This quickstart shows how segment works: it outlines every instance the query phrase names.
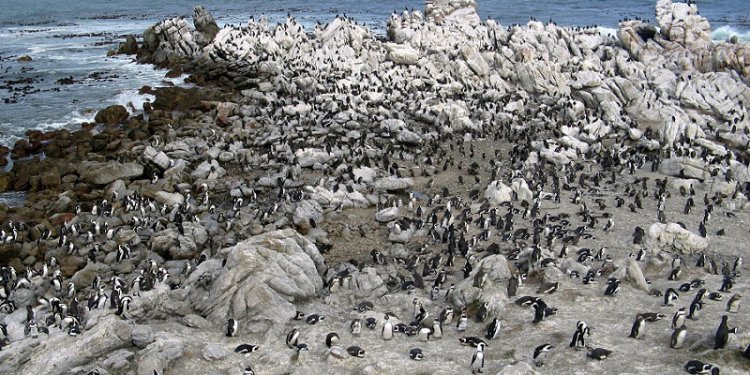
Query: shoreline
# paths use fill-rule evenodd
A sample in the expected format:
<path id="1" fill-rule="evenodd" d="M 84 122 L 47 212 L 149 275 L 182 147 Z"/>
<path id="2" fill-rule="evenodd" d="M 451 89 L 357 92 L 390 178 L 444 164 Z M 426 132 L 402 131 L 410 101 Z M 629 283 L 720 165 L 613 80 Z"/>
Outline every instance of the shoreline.
<path id="1" fill-rule="evenodd" d="M 240 28 L 219 28 L 210 13 L 199 6 L 192 26 L 183 19 L 162 20 L 144 32 L 143 44 L 125 44 L 121 51 L 188 76 L 194 87 L 141 88 L 157 98 L 133 116 L 122 105 L 105 108 L 79 130 L 35 131 L 7 152 L 17 158 L 10 173 L 0 173 L 0 191 L 26 191 L 24 206 L 1 208 L 0 267 L 17 271 L 0 302 L 0 319 L 9 332 L 0 338 L 0 371 L 21 373 L 120 373 L 141 375 L 211 373 L 240 374 L 250 366 L 257 373 L 468 373 L 475 348 L 458 343 L 461 337 L 478 337 L 487 342 L 485 371 L 497 374 L 599 372 L 678 373 L 688 360 L 699 359 L 733 375 L 747 369 L 750 315 L 725 310 L 731 296 L 750 294 L 741 259 L 748 254 L 741 240 L 748 232 L 750 184 L 750 115 L 750 43 L 712 43 L 708 22 L 691 6 L 659 0 L 656 9 L 661 31 L 638 21 L 622 21 L 616 42 L 592 28 L 568 28 L 537 22 L 511 28 L 479 19 L 474 0 L 436 1 L 425 10 L 389 18 L 386 39 L 380 39 L 351 19 L 340 17 L 308 34 L 291 18 L 279 26 L 259 21 Z M 688 321 L 689 337 L 684 349 L 670 349 L 670 316 L 697 293 L 689 281 L 701 278 L 709 292 L 716 292 L 729 277 L 735 286 L 704 306 L 699 319 Z M 588 360 L 586 351 L 566 347 L 580 319 L 592 327 L 587 343 L 614 351 L 606 361 Z M 712 350 L 721 314 L 740 330 L 723 350 Z M 648 312 L 665 314 L 666 319 L 646 324 L 643 337 L 627 338 L 634 316 Z M 513 303 L 524 294 L 546 301 L 544 315 Z M 27 304 L 49 333 L 28 334 Z M 556 347 L 542 366 L 530 356 L 544 342 Z M 662 292 L 688 286 L 674 306 L 664 306 Z M 56 317 L 51 298 L 80 307 Z M 373 319 L 377 328 L 351 333 L 352 322 Z M 243 356 L 234 351 L 242 343 L 261 345 L 258 352 Z M 622 285 L 616 297 L 603 295 L 609 278 Z M 493 317 L 502 321 L 498 337 L 485 338 Z M 393 339 L 382 339 L 386 319 L 399 327 Z M 301 348 L 284 341 L 293 328 L 299 329 Z M 416 346 L 425 352 L 425 362 L 413 361 L 408 354 Z M 461 310 L 468 315 L 468 328 L 457 331 Z M 366 351 L 363 358 L 350 353 L 354 345 Z M 455 310 L 454 318 L 440 318 L 448 308 Z M 339 340 L 324 344 L 332 331 Z M 509 286 L 521 277 L 517 292 Z"/>

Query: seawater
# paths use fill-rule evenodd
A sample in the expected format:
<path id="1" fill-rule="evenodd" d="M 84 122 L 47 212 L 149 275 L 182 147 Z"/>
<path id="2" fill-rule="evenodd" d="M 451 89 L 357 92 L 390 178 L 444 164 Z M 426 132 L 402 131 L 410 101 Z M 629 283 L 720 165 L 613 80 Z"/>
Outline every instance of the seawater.
<path id="1" fill-rule="evenodd" d="M 0 143 L 11 146 L 30 129 L 53 129 L 92 120 L 96 110 L 112 104 L 132 104 L 132 108 L 141 108 L 143 102 L 153 100 L 150 96 L 137 94 L 142 85 L 181 84 L 181 79 L 164 80 L 164 71 L 134 63 L 129 56 L 106 57 L 107 51 L 114 48 L 129 34 L 140 34 L 149 26 L 165 18 L 179 16 L 191 17 L 193 6 L 203 5 L 212 12 L 220 26 L 227 24 L 242 25 L 252 16 L 267 15 L 272 22 L 281 22 L 289 13 L 307 28 L 317 22 L 325 23 L 343 13 L 379 33 L 383 33 L 386 20 L 392 12 L 424 8 L 422 0 L 397 0 L 374 2 L 346 0 L 279 0 L 275 1 L 231 0 L 182 1 L 168 0 L 128 1 L 74 0 L 70 1 L 14 0 L 0 0 L 0 127 Z M 656 0 L 479 0 L 479 13 L 482 19 L 492 18 L 504 25 L 525 24 L 530 17 L 567 26 L 597 26 L 607 33 L 614 33 L 619 19 L 636 17 L 653 21 Z M 714 40 L 724 40 L 733 36 L 750 42 L 750 0 L 698 0 L 699 11 L 711 21 Z M 32 62 L 18 62 L 17 58 L 26 55 L 31 56 Z M 73 84 L 61 84 L 61 79 L 71 79 Z"/>

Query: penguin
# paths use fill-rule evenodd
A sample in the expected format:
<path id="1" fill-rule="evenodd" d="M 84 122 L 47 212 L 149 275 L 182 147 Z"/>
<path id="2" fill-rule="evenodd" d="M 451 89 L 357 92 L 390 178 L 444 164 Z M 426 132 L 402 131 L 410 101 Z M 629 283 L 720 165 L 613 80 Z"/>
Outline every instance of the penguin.
<path id="1" fill-rule="evenodd" d="M 693 320 L 697 320 L 699 311 L 701 310 L 703 306 L 702 302 L 698 300 L 694 300 L 691 304 L 689 310 L 689 314 L 688 312 L 687 318 Z"/>
<path id="2" fill-rule="evenodd" d="M 232 318 L 228 319 L 226 325 L 225 324 L 226 329 L 225 334 L 228 337 L 233 337 L 237 335 L 238 331 L 238 321 Z"/>
<path id="3" fill-rule="evenodd" d="M 438 339 L 442 338 L 442 323 L 441 321 L 437 319 L 433 319 L 432 330 L 432 337 Z"/>
<path id="4" fill-rule="evenodd" d="M 326 337 L 326 338 L 325 342 L 327 347 L 330 348 L 334 345 L 338 344 L 340 340 L 339 335 L 334 332 L 330 332 Z"/>
<path id="5" fill-rule="evenodd" d="M 324 320 L 325 318 L 324 316 L 317 314 L 312 314 L 308 316 L 307 317 L 305 320 L 307 324 L 313 325 L 319 322 Z"/>
<path id="6" fill-rule="evenodd" d="M 477 322 L 484 322 L 487 318 L 489 314 L 489 302 L 485 302 L 481 304 L 477 311 L 476 318 Z"/>
<path id="7" fill-rule="evenodd" d="M 685 371 L 691 374 L 708 374 L 713 372 L 712 368 L 714 368 L 714 366 L 710 364 L 707 364 L 697 360 L 689 360 L 684 367 Z"/>
<path id="8" fill-rule="evenodd" d="M 716 332 L 715 339 L 714 350 L 720 349 L 724 349 L 728 343 L 729 335 L 730 331 L 727 323 L 728 317 L 727 315 L 723 315 L 719 326 Z"/>
<path id="9" fill-rule="evenodd" d="M 666 306 L 673 306 L 673 301 L 677 300 L 679 298 L 679 294 L 672 288 L 668 288 L 664 294 L 664 301 L 663 305 Z"/>
<path id="10" fill-rule="evenodd" d="M 500 332 L 501 327 L 499 319 L 495 317 L 491 323 L 489 325 L 485 336 L 488 340 L 492 340 L 496 339 Z"/>
<path id="11" fill-rule="evenodd" d="M 603 360 L 607 358 L 611 355 L 612 351 L 602 348 L 592 348 L 587 346 L 588 351 L 587 353 L 587 357 L 593 359 L 599 360 L 599 361 Z"/>
<path id="12" fill-rule="evenodd" d="M 254 352 L 258 350 L 259 346 L 258 345 L 246 344 L 241 344 L 236 347 L 234 351 L 235 353 L 244 354 L 249 354 Z"/>
<path id="13" fill-rule="evenodd" d="M 481 373 L 484 366 L 484 355 L 483 351 L 485 347 L 485 343 L 479 343 L 474 354 L 473 354 L 470 367 L 472 371 L 472 374 Z"/>
<path id="14" fill-rule="evenodd" d="M 746 359 L 750 359 L 750 344 L 748 344 L 748 345 L 742 354 L 742 356 L 746 358 Z"/>
<path id="15" fill-rule="evenodd" d="M 607 287 L 604 293 L 606 295 L 611 296 L 615 296 L 619 290 L 620 288 L 621 281 L 615 278 L 610 278 L 607 283 Z"/>
<path id="16" fill-rule="evenodd" d="M 375 329 L 377 325 L 377 321 L 375 318 L 371 317 L 365 320 L 365 325 L 368 329 L 373 330 Z"/>
<path id="17" fill-rule="evenodd" d="M 305 313 L 300 311 L 296 311 L 295 314 L 295 315 L 292 319 L 297 321 L 302 320 L 305 318 Z"/>
<path id="18" fill-rule="evenodd" d="M 355 357 L 360 357 L 358 358 L 364 357 L 365 353 L 365 352 L 361 347 L 357 346 L 351 346 L 347 348 L 347 351 L 349 355 Z"/>
<path id="19" fill-rule="evenodd" d="M 590 332 L 589 328 L 586 323 L 582 321 L 578 321 L 576 327 L 574 334 L 569 347 L 573 347 L 577 349 L 585 347 L 585 342 L 584 335 L 590 336 Z"/>
<path id="20" fill-rule="evenodd" d="M 631 338 L 635 338 L 637 339 L 642 337 L 645 325 L 645 320 L 641 314 L 637 315 L 633 324 L 630 335 L 627 337 Z"/>
<path id="21" fill-rule="evenodd" d="M 424 327 L 420 328 L 417 334 L 420 341 L 424 342 L 429 341 L 429 340 L 432 335 L 432 329 L 427 327 Z"/>
<path id="22" fill-rule="evenodd" d="M 520 285 L 520 282 L 519 277 L 521 276 L 511 276 L 509 279 L 507 287 L 507 295 L 510 299 L 510 297 L 515 297 L 517 294 L 518 289 Z"/>
<path id="23" fill-rule="evenodd" d="M 244 369 L 243 374 L 244 375 L 255 375 L 255 373 L 251 367 L 252 366 L 248 366 Z"/>
<path id="24" fill-rule="evenodd" d="M 458 332 L 463 332 L 467 329 L 468 323 L 468 317 L 466 313 L 466 309 L 462 309 L 461 314 L 457 322 L 456 327 Z"/>
<path id="25" fill-rule="evenodd" d="M 418 348 L 414 348 L 409 351 L 409 355 L 411 359 L 417 361 L 421 361 L 424 357 L 422 349 Z"/>
<path id="26" fill-rule="evenodd" d="M 301 343 L 294 346 L 295 351 L 292 355 L 291 359 L 294 361 L 298 361 L 303 351 L 309 351 L 308 345 L 303 343 Z"/>
<path id="27" fill-rule="evenodd" d="M 663 319 L 666 318 L 666 315 L 661 313 L 653 313 L 649 312 L 647 313 L 642 313 L 640 314 L 644 319 L 647 322 L 655 322 Z"/>
<path id="28" fill-rule="evenodd" d="M 738 312 L 740 304 L 740 300 L 741 296 L 740 294 L 735 294 L 727 301 L 726 311 L 734 313 Z"/>
<path id="29" fill-rule="evenodd" d="M 685 309 L 686 308 L 682 307 L 673 315 L 672 322 L 672 328 L 675 329 L 683 325 L 684 325 L 685 321 L 686 314 Z"/>
<path id="30" fill-rule="evenodd" d="M 683 347 L 685 340 L 687 336 L 687 331 L 686 327 L 683 323 L 682 325 L 674 330 L 671 339 L 670 347 L 674 349 L 679 349 Z"/>
<path id="31" fill-rule="evenodd" d="M 298 328 L 294 328 L 287 334 L 286 339 L 286 344 L 289 348 L 293 349 L 297 346 L 299 338 L 300 333 Z"/>
<path id="32" fill-rule="evenodd" d="M 353 336 L 357 337 L 360 335 L 362 326 L 361 324 L 361 320 L 359 319 L 354 319 L 350 324 L 350 332 Z"/>
<path id="33" fill-rule="evenodd" d="M 545 361 L 552 349 L 554 349 L 554 346 L 549 344 L 544 344 L 535 348 L 533 356 L 533 359 L 536 366 L 539 367 L 543 366 Z"/>
<path id="34" fill-rule="evenodd" d="M 389 316 L 387 313 L 384 317 L 384 319 L 382 331 L 382 335 L 381 335 L 384 340 L 391 340 L 393 337 L 393 326 L 391 322 L 389 320 Z"/>
<path id="35" fill-rule="evenodd" d="M 486 342 L 485 342 L 481 339 L 477 337 L 471 336 L 466 336 L 468 337 L 463 337 L 459 338 L 459 343 L 464 346 L 466 346 L 477 347 L 480 343 L 485 345 L 486 347 Z"/>

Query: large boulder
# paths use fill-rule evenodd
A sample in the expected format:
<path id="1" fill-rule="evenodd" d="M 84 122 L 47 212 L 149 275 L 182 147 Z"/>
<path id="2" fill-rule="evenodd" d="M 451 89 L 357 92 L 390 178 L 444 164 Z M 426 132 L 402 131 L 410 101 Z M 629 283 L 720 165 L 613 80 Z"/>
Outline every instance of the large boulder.
<path id="1" fill-rule="evenodd" d="M 708 241 L 704 238 L 690 231 L 675 223 L 661 224 L 663 223 L 654 223 L 649 229 L 649 236 L 656 242 L 656 246 L 666 251 L 677 252 L 683 254 L 691 254 L 699 252 L 706 249 L 708 245 Z"/>
<path id="2" fill-rule="evenodd" d="M 106 185 L 117 180 L 128 180 L 143 175 L 143 165 L 136 163 L 124 163 L 112 161 L 106 162 L 85 161 L 78 164 L 77 172 L 81 180 L 87 183 L 97 185 Z"/>
<path id="3" fill-rule="evenodd" d="M 296 312 L 294 304 L 313 299 L 323 287 L 322 275 L 325 270 L 323 258 L 314 244 L 294 230 L 287 229 L 265 233 L 245 240 L 232 247 L 221 249 L 219 254 L 226 257 L 226 266 L 217 268 L 212 266 L 213 261 L 200 265 L 187 280 L 186 285 L 192 289 L 190 295 L 191 303 L 200 314 L 217 323 L 223 323 L 229 318 L 240 319 L 256 333 L 264 333 L 275 326 L 275 331 L 280 330 Z M 214 275 L 215 280 L 208 291 L 199 286 L 202 279 L 208 275 Z"/>
<path id="4" fill-rule="evenodd" d="M 219 32 L 219 28 L 213 16 L 202 6 L 195 6 L 194 11 L 193 21 L 197 32 L 196 37 L 196 41 L 199 45 L 204 46 L 212 41 Z"/>
<path id="5" fill-rule="evenodd" d="M 112 105 L 98 112 L 95 116 L 94 120 L 98 123 L 102 123 L 111 125 L 125 122 L 129 117 L 129 113 L 125 107 L 121 105 Z"/>

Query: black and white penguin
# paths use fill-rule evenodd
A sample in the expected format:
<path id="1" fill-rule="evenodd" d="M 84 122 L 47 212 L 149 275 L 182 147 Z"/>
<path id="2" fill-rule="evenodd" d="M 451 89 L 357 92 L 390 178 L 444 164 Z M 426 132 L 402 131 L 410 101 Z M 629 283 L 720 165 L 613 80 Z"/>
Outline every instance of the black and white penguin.
<path id="1" fill-rule="evenodd" d="M 741 295 L 739 294 L 735 294 L 728 300 L 727 304 L 726 309 L 727 312 L 735 313 L 738 312 L 740 305 L 740 301 Z"/>
<path id="2" fill-rule="evenodd" d="M 303 351 L 304 352 L 309 351 L 308 345 L 303 343 L 299 343 L 294 346 L 295 351 L 290 358 L 294 361 L 298 361 Z"/>
<path id="3" fill-rule="evenodd" d="M 354 336 L 356 337 L 360 335 L 362 326 L 361 324 L 361 320 L 359 319 L 354 319 L 350 324 L 350 333 Z"/>
<path id="4" fill-rule="evenodd" d="M 687 317 L 689 319 L 693 320 L 697 320 L 698 316 L 699 313 L 703 306 L 703 302 L 699 301 L 700 300 L 695 300 L 691 303 Z"/>
<path id="5" fill-rule="evenodd" d="M 576 327 L 573 337 L 569 346 L 578 349 L 585 347 L 585 340 L 584 336 L 586 335 L 590 336 L 590 330 L 586 323 L 582 321 L 578 321 Z"/>
<path id="6" fill-rule="evenodd" d="M 243 375 L 255 375 L 255 373 L 251 367 L 249 366 L 247 366 L 243 371 Z"/>
<path id="7" fill-rule="evenodd" d="M 486 342 L 478 337 L 470 336 L 466 336 L 468 337 L 463 337 L 459 338 L 459 343 L 464 346 L 467 346 L 476 347 L 480 344 L 482 344 L 486 346 Z"/>
<path id="8" fill-rule="evenodd" d="M 486 335 L 485 337 L 489 340 L 493 340 L 497 338 L 500 332 L 501 328 L 500 321 L 498 318 L 494 318 L 492 322 L 489 324 Z"/>
<path id="9" fill-rule="evenodd" d="M 424 357 L 422 349 L 418 348 L 414 348 L 409 351 L 409 355 L 412 360 L 421 361 Z"/>
<path id="10" fill-rule="evenodd" d="M 471 363 L 470 367 L 472 371 L 472 374 L 481 373 L 484 366 L 484 355 L 483 351 L 485 347 L 485 343 L 480 343 L 477 347 L 475 352 L 472 356 Z"/>
<path id="11" fill-rule="evenodd" d="M 244 354 L 246 355 L 252 353 L 256 351 L 260 348 L 258 345 L 248 344 L 241 344 L 236 347 L 234 351 L 235 353 Z"/>
<path id="12" fill-rule="evenodd" d="M 672 328 L 675 329 L 683 325 L 684 325 L 686 317 L 686 310 L 684 307 L 680 307 L 678 311 L 675 312 L 672 319 Z"/>
<path id="13" fill-rule="evenodd" d="M 727 323 L 728 319 L 728 315 L 723 315 L 721 321 L 721 322 L 716 332 L 714 350 L 721 349 L 725 348 L 728 342 L 730 330 Z"/>
<path id="14" fill-rule="evenodd" d="M 423 342 L 429 341 L 429 340 L 433 333 L 432 328 L 425 327 L 421 327 L 418 331 L 417 335 L 419 340 Z"/>
<path id="15" fill-rule="evenodd" d="M 357 357 L 364 357 L 365 353 L 365 352 L 361 347 L 357 346 L 351 346 L 347 348 L 347 351 L 350 356 Z"/>
<path id="16" fill-rule="evenodd" d="M 300 311 L 296 311 L 295 314 L 295 316 L 291 319 L 296 320 L 303 320 L 305 317 L 305 313 Z"/>
<path id="17" fill-rule="evenodd" d="M 327 347 L 330 348 L 335 345 L 337 345 L 340 340 L 339 335 L 334 332 L 330 332 L 326 337 L 326 338 L 325 342 Z"/>
<path id="18" fill-rule="evenodd" d="M 484 322 L 487 318 L 489 314 L 489 307 L 490 303 L 489 302 L 485 302 L 481 304 L 477 311 L 476 318 L 477 322 Z"/>
<path id="19" fill-rule="evenodd" d="M 287 334 L 286 339 L 286 345 L 290 348 L 294 349 L 298 344 L 299 339 L 299 335 L 300 333 L 298 328 L 294 328 Z"/>
<path id="20" fill-rule="evenodd" d="M 230 318 L 225 325 L 226 330 L 224 334 L 228 337 L 233 337 L 237 335 L 238 331 L 238 321 Z"/>
<path id="21" fill-rule="evenodd" d="M 616 278 L 610 278 L 607 283 L 607 287 L 605 290 L 604 294 L 608 296 L 615 296 L 620 289 L 620 287 L 621 281 Z"/>
<path id="22" fill-rule="evenodd" d="M 555 347 L 549 344 L 544 344 L 535 348 L 533 358 L 535 365 L 539 367 L 544 365 L 544 362 L 554 348 Z"/>
<path id="23" fill-rule="evenodd" d="M 312 325 L 324 320 L 325 318 L 324 316 L 317 314 L 311 314 L 305 319 L 306 323 Z"/>
<path id="24" fill-rule="evenodd" d="M 687 330 L 684 324 L 674 330 L 671 339 L 670 347 L 674 349 L 679 349 L 683 347 L 685 340 L 687 336 Z"/>
<path id="25" fill-rule="evenodd" d="M 463 332 L 467 329 L 468 325 L 468 317 L 466 313 L 466 308 L 462 309 L 462 310 L 458 320 L 456 326 L 458 332 Z"/>
<path id="26" fill-rule="evenodd" d="M 719 375 L 718 367 L 696 360 L 689 360 L 684 367 L 685 371 L 691 374 L 710 374 L 715 375 L 713 374 Z M 713 372 L 715 368 L 717 371 Z"/>
<path id="27" fill-rule="evenodd" d="M 666 318 L 666 315 L 661 313 L 656 313 L 648 312 L 646 313 L 642 313 L 640 314 L 644 319 L 647 322 L 655 322 L 663 319 Z"/>
<path id="28" fill-rule="evenodd" d="M 627 337 L 632 338 L 641 338 L 644 332 L 645 323 L 645 319 L 639 313 L 636 317 L 632 327 L 630 335 Z"/>
<path id="29" fill-rule="evenodd" d="M 612 351 L 602 348 L 592 348 L 587 346 L 588 351 L 587 353 L 587 357 L 593 359 L 599 360 L 603 360 L 607 358 L 611 355 Z"/>
<path id="30" fill-rule="evenodd" d="M 391 322 L 389 320 L 389 316 L 387 313 L 384 317 L 384 319 L 382 333 L 381 337 L 385 340 L 391 340 L 393 337 L 393 326 Z"/>
<path id="31" fill-rule="evenodd" d="M 372 317 L 365 319 L 365 325 L 368 329 L 373 330 L 376 328 L 377 324 L 377 319 L 373 317 Z"/>
<path id="32" fill-rule="evenodd" d="M 677 300 L 679 298 L 679 294 L 672 288 L 668 288 L 664 294 L 664 300 L 663 305 L 666 306 L 671 306 L 673 305 L 673 301 Z"/>

